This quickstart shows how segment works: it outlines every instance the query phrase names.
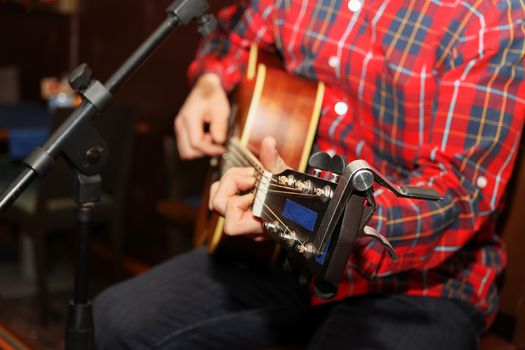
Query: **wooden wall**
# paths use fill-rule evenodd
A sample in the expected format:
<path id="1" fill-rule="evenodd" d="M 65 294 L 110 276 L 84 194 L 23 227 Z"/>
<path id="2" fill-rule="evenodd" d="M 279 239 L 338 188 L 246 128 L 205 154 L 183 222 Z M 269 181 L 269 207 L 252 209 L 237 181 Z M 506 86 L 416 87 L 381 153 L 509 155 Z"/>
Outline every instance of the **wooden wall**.
<path id="1" fill-rule="evenodd" d="M 59 75 L 68 70 L 70 55 L 70 17 L 46 12 L 28 12 L 18 7 L 0 7 L 0 65 L 5 66 L 13 65 L 18 67 L 21 87 L 20 95 L 24 99 L 39 100 L 40 92 L 39 82 L 43 77 Z"/>
<path id="2" fill-rule="evenodd" d="M 0 7 L 0 65 L 15 64 L 20 67 L 22 75 L 22 99 L 39 100 L 39 80 L 45 76 L 59 76 L 85 61 L 92 68 L 94 78 L 104 82 L 157 27 L 165 18 L 165 8 L 171 4 L 172 0 L 111 0 L 81 0 L 79 14 L 75 16 L 58 15 L 37 10 L 33 11 Z M 193 56 L 199 39 L 195 23 L 187 27 L 176 29 L 171 36 L 140 69 L 115 95 L 115 103 L 132 105 L 138 108 L 141 120 L 137 133 L 137 141 L 132 174 L 132 185 L 129 192 L 129 218 L 126 241 L 129 250 L 147 259 L 162 260 L 163 229 L 165 224 L 155 211 L 155 202 L 165 196 L 168 180 L 163 172 L 162 137 L 173 134 L 172 127 L 173 118 L 187 94 L 186 69 Z M 185 167 L 190 172 L 177 181 L 194 181 L 184 185 L 197 191 L 202 181 L 191 174 L 193 166 Z M 232 1 L 230 0 L 211 0 L 214 11 Z M 196 165 L 202 175 L 202 162 Z"/>
<path id="3" fill-rule="evenodd" d="M 105 81 L 115 70 L 147 37 L 165 18 L 164 10 L 171 1 L 133 1 L 119 0 L 109 1 L 91 0 L 85 1 L 80 15 L 79 56 L 81 62 L 88 62 L 99 79 Z M 170 128 L 171 120 L 181 103 L 186 93 L 185 70 L 191 59 L 196 48 L 197 37 L 195 33 L 195 28 L 191 26 L 175 32 L 141 69 L 118 92 L 116 96 L 117 101 L 137 105 L 142 116 L 149 121 L 154 128 Z"/>
<path id="4" fill-rule="evenodd" d="M 155 211 L 155 202 L 166 196 L 168 181 L 179 181 L 194 192 L 199 192 L 202 186 L 203 162 L 188 166 L 180 166 L 187 172 L 174 179 L 168 179 L 165 173 L 161 171 L 164 160 L 162 156 L 162 137 L 173 134 L 173 118 L 184 100 L 188 90 L 186 70 L 194 55 L 199 39 L 195 23 L 186 27 L 178 28 L 141 68 L 118 92 L 115 97 L 117 103 L 131 104 L 137 106 L 145 128 L 138 134 L 133 173 L 133 185 L 130 189 L 130 214 L 126 243 L 129 252 L 134 256 L 151 261 L 158 261 L 164 258 L 162 248 L 166 248 L 165 223 Z M 111 1 L 95 0 L 81 2 L 78 33 L 79 43 L 78 53 L 79 63 L 88 62 L 97 78 L 104 82 L 115 70 L 159 25 L 166 17 L 164 10 L 171 4 L 172 0 L 115 0 Z M 210 1 L 215 10 L 230 1 Z"/>

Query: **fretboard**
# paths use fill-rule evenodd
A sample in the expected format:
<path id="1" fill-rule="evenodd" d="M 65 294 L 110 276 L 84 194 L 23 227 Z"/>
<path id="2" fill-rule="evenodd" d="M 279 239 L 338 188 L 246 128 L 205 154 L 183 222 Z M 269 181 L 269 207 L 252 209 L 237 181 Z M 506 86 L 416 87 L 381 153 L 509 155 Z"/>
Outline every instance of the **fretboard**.
<path id="1" fill-rule="evenodd" d="M 257 158 L 253 153 L 240 143 L 239 138 L 233 138 L 228 142 L 227 150 L 223 157 L 224 161 L 221 168 L 221 174 L 223 174 L 229 169 L 235 167 L 253 167 L 256 173 L 255 198 L 252 208 L 252 214 L 257 217 L 261 217 L 267 193 L 270 185 L 273 174 L 265 169 Z"/>

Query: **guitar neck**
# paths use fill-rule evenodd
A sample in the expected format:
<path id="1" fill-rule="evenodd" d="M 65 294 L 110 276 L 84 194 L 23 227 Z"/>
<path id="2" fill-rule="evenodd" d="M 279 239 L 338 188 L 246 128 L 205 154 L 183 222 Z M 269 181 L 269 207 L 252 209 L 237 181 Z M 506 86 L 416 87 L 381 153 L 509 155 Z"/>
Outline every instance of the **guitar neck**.
<path id="1" fill-rule="evenodd" d="M 246 147 L 242 145 L 239 139 L 234 136 L 229 142 L 227 147 L 227 151 L 223 157 L 224 161 L 221 168 L 221 173 L 223 174 L 231 168 L 236 167 L 251 167 L 255 168 L 258 173 L 262 173 L 266 170 L 255 155 Z"/>
<path id="2" fill-rule="evenodd" d="M 266 135 L 275 138 L 279 154 L 289 166 L 300 171 L 305 170 L 315 134 L 323 99 L 324 85 L 289 74 L 283 70 L 268 64 L 268 60 L 253 46 L 250 51 L 249 74 L 242 80 L 233 97 L 234 104 L 239 107 L 230 130 L 234 130 L 242 141 L 234 140 L 229 143 L 227 152 L 221 162 L 219 174 L 233 167 L 255 167 L 257 174 L 257 185 L 254 190 L 257 195 L 263 186 L 262 182 L 272 178 L 272 174 L 266 170 L 257 159 L 257 151 L 249 152 L 257 149 Z M 199 243 L 207 241 L 210 252 L 215 251 L 220 245 L 226 250 L 246 253 L 250 258 L 254 255 L 261 257 L 261 245 L 248 242 L 239 237 L 224 239 L 223 231 L 224 219 L 207 213 L 204 208 L 202 216 L 207 229 L 199 231 L 196 235 L 195 242 Z M 252 212 L 257 211 L 262 212 L 263 201 L 256 201 L 252 207 Z M 276 254 L 272 248 L 268 257 Z M 237 244 L 244 247 L 240 250 Z"/>
<path id="3" fill-rule="evenodd" d="M 232 138 L 228 144 L 227 151 L 223 157 L 224 161 L 221 169 L 222 175 L 229 169 L 235 167 L 254 167 L 256 174 L 256 183 L 254 188 L 255 196 L 254 202 L 252 206 L 252 214 L 257 217 L 261 217 L 265 205 L 266 195 L 272 180 L 273 174 L 265 169 L 258 159 L 247 147 L 243 146 L 238 138 Z"/>

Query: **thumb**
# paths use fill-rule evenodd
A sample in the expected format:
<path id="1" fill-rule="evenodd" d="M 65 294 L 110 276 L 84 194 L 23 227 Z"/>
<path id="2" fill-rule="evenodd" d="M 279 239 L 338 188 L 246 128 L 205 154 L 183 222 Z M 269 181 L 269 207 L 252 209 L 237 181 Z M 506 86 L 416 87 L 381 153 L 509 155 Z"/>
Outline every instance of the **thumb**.
<path id="1" fill-rule="evenodd" d="M 270 171 L 274 173 L 279 173 L 287 169 L 288 167 L 284 161 L 280 156 L 277 150 L 276 145 L 276 140 L 272 137 L 266 137 L 262 140 L 261 144 L 260 159 L 263 166 Z"/>

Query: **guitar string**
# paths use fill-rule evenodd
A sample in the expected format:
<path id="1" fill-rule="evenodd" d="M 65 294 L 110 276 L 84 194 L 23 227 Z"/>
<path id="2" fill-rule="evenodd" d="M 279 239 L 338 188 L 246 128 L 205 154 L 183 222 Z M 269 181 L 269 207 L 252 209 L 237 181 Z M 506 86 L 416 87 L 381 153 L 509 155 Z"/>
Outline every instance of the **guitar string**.
<path id="1" fill-rule="evenodd" d="M 230 153 L 231 155 L 233 151 L 237 153 L 233 156 L 240 156 L 244 161 L 248 163 L 253 167 L 260 172 L 264 172 L 264 168 L 260 165 L 258 161 L 257 161 L 251 157 L 249 155 L 246 151 L 234 142 L 230 142 L 229 146 L 234 147 L 230 149 Z"/>
<path id="2" fill-rule="evenodd" d="M 310 197 L 316 197 L 316 194 L 310 194 L 301 192 L 301 190 L 287 186 L 278 184 L 271 184 L 270 182 L 268 192 L 299 196 Z M 229 153 L 233 159 L 230 159 L 234 165 L 242 165 L 244 166 L 253 164 L 246 164 L 250 160 L 244 157 L 242 152 L 238 153 Z M 271 175 L 266 175 L 262 173 L 256 168 L 254 168 L 256 172 L 256 180 L 259 181 L 264 177 L 276 182 L 277 181 L 269 176 Z M 282 188 L 286 190 L 286 191 L 273 190 L 270 188 Z M 254 192 L 255 190 L 250 191 Z M 237 161 L 237 163 L 234 162 Z"/>
<path id="3" fill-rule="evenodd" d="M 244 166 L 251 165 L 253 164 L 248 164 L 248 161 L 245 156 L 244 158 L 242 153 L 236 153 L 230 152 L 229 155 L 232 156 L 226 160 L 230 163 L 233 163 L 233 165 L 239 165 Z M 262 174 L 258 168 L 253 168 L 256 172 L 256 181 L 260 182 L 262 177 L 266 176 L 263 172 Z M 250 192 L 250 193 L 254 193 L 256 190 L 257 186 L 255 186 Z"/>
<path id="4" fill-rule="evenodd" d="M 262 176 L 263 175 L 269 179 L 270 179 L 271 182 L 274 182 L 278 184 L 270 184 L 270 186 L 272 186 L 286 189 L 290 191 L 295 191 L 299 193 L 301 192 L 301 190 L 287 186 L 279 184 L 276 179 L 275 179 L 270 175 L 264 175 L 264 173 L 262 173 Z M 239 155 L 237 154 L 230 153 L 233 157 L 238 158 L 239 158 Z M 255 168 L 256 171 L 260 174 L 261 174 L 261 172 L 259 169 Z M 239 152 L 241 157 L 243 157 L 243 153 L 241 152 Z M 249 160 L 248 160 L 244 157 L 243 159 L 249 162 Z M 240 165 L 246 165 L 246 163 L 244 162 Z M 234 150 L 237 151 L 239 150 Z"/>
<path id="5" fill-rule="evenodd" d="M 231 154 L 235 157 L 240 157 L 250 164 L 251 166 L 255 168 L 257 172 L 263 174 L 267 171 L 262 166 L 254 157 L 250 152 L 243 147 L 239 145 L 235 142 L 231 142 L 230 145 L 234 147 L 231 151 L 236 153 L 229 153 Z M 268 175 L 268 179 L 272 182 L 278 182 L 271 176 L 273 175 Z"/>
<path id="6" fill-rule="evenodd" d="M 274 188 L 276 187 L 285 189 L 288 191 L 280 191 L 283 193 L 295 193 L 289 191 L 295 191 L 296 193 L 294 194 L 300 195 L 301 193 L 302 192 L 298 189 L 292 188 L 291 187 L 278 184 L 274 184 L 270 183 L 268 188 Z M 255 168 L 256 174 L 256 180 L 260 182 L 261 179 L 264 178 L 268 179 L 271 182 L 278 182 L 271 176 L 273 175 L 266 175 L 265 173 L 261 173 L 257 168 Z M 235 160 L 236 158 L 238 162 L 239 160 L 239 155 L 231 153 L 229 154 L 232 155 L 234 159 L 231 160 Z M 246 160 L 247 159 L 243 158 L 240 160 L 241 164 L 236 164 L 239 165 L 248 165 L 246 164 Z M 280 192 L 274 190 L 270 192 Z"/>
<path id="7" fill-rule="evenodd" d="M 229 154 L 234 158 L 226 160 L 234 164 L 243 166 L 250 165 L 255 169 L 256 173 L 256 180 L 259 180 L 265 177 L 275 182 L 277 181 L 270 175 L 265 175 L 265 171 L 261 169 L 260 165 L 255 161 L 249 158 L 252 157 L 247 156 L 243 149 L 242 149 L 235 143 L 229 143 L 235 148 L 230 150 Z M 280 222 L 285 228 L 286 232 L 294 233 L 265 202 L 263 204 L 266 210 L 263 209 L 262 214 L 265 215 L 271 219 L 272 217 Z M 295 195 L 312 196 L 316 195 L 302 193 L 292 192 L 289 190 L 300 191 L 300 190 L 281 185 L 274 185 L 270 184 L 270 186 L 277 187 L 285 188 L 290 191 L 267 190 L 269 192 L 291 194 Z M 297 239 L 302 246 L 306 243 L 302 241 L 296 236 Z M 237 161 L 239 163 L 234 163 Z"/>
<path id="8" fill-rule="evenodd" d="M 285 185 L 277 184 L 271 184 L 270 182 L 268 191 L 266 192 L 278 193 L 310 197 L 316 197 L 316 195 L 314 194 L 303 193 L 300 189 L 293 188 Z M 276 181 L 276 180 L 272 178 L 271 179 L 269 175 L 265 175 L 260 173 L 256 171 L 256 175 L 255 177 L 257 181 L 259 181 L 263 178 L 267 178 L 273 180 L 271 181 Z M 286 190 L 272 190 L 272 188 L 281 188 Z M 242 164 L 238 164 L 241 165 L 247 165 L 244 163 Z"/>
<path id="9" fill-rule="evenodd" d="M 246 164 L 246 162 L 250 163 L 256 170 L 262 176 L 266 176 L 258 163 L 249 157 L 243 149 L 238 146 L 235 142 L 230 143 L 234 148 L 232 154 L 235 158 L 241 157 L 241 161 L 245 160 L 241 163 Z M 288 232 L 292 233 L 292 231 L 266 203 L 263 203 L 265 209 L 262 213 L 271 218 L 272 216 L 282 224 L 286 230 L 285 233 Z M 277 182 L 274 178 L 269 175 L 270 181 Z M 280 185 L 272 185 L 274 186 L 285 187 Z M 299 240 L 300 244 L 303 245 L 305 244 Z M 288 193 L 296 194 L 296 193 L 288 191 Z M 279 191 L 284 193 L 286 191 Z M 271 214 L 270 216 L 268 212 Z"/>
<path id="10" fill-rule="evenodd" d="M 238 154 L 230 152 L 228 154 L 229 158 L 226 158 L 226 162 L 233 163 L 233 166 L 245 166 L 243 167 L 249 166 L 254 168 L 257 174 L 264 175 L 264 172 L 252 163 L 241 154 L 236 153 Z M 230 168 L 231 167 L 225 166 L 226 168 Z"/>
<path id="11" fill-rule="evenodd" d="M 271 179 L 271 175 L 266 175 L 258 170 L 259 169 L 254 168 L 256 173 L 255 176 L 256 180 L 259 182 L 264 178 Z M 233 166 L 247 166 L 252 164 L 246 164 L 244 161 L 243 163 L 242 158 L 240 163 L 233 163 Z M 233 158 L 238 158 L 235 160 L 239 161 L 239 157 L 235 155 L 230 153 L 231 156 L 233 156 Z M 231 159 L 232 161 L 236 159 Z"/>
<path id="12" fill-rule="evenodd" d="M 285 229 L 285 233 L 288 232 L 292 233 L 293 232 L 279 217 L 266 203 L 263 203 L 263 207 L 262 214 L 269 218 L 269 222 L 272 218 L 277 220 L 283 225 Z M 245 157 L 239 157 L 239 155 L 230 153 L 235 159 L 230 159 L 235 165 L 235 161 L 238 161 L 237 165 L 247 165 L 248 160 Z M 259 169 L 255 168 L 257 174 L 261 177 L 266 176 L 258 171 Z M 303 247 L 305 243 L 298 239 L 299 242 Z M 281 192 L 285 193 L 285 191 L 272 191 L 275 192 Z M 298 194 L 291 192 L 287 192 L 293 194 Z M 241 155 L 242 156 L 242 152 Z"/>
<path id="13" fill-rule="evenodd" d="M 270 180 L 270 181 L 278 183 L 276 185 L 270 184 L 270 186 L 272 186 L 286 189 L 290 191 L 294 191 L 298 193 L 296 194 L 300 194 L 303 192 L 299 189 L 298 189 L 288 186 L 279 184 L 276 179 L 273 179 L 275 178 L 269 176 Z M 251 156 L 250 158 L 246 153 L 247 153 L 239 144 L 238 146 L 236 142 L 233 142 L 230 144 L 236 148 L 233 151 L 240 153 L 240 156 L 245 158 L 249 163 L 250 161 Z M 252 160 L 252 166 L 254 162 Z M 282 192 L 285 193 L 289 193 L 287 192 Z M 273 192 L 277 192 L 279 191 L 275 191 Z M 234 157 L 236 156 L 235 154 Z"/>
<path id="14" fill-rule="evenodd" d="M 250 166 L 254 168 L 257 173 L 266 176 L 270 179 L 272 177 L 268 175 L 265 175 L 265 170 L 255 163 L 249 159 L 248 159 L 246 155 L 236 149 L 234 149 L 228 154 L 232 156 L 233 156 L 233 160 L 237 160 L 241 159 L 240 162 L 242 162 L 238 165 Z"/>
<path id="15" fill-rule="evenodd" d="M 262 214 L 269 218 L 269 222 L 272 218 L 278 220 L 286 229 L 285 233 L 288 232 L 292 233 L 293 232 L 280 218 L 268 205 L 269 204 L 264 203 L 264 208 L 263 206 Z M 268 192 L 281 193 L 290 195 L 294 195 L 307 196 L 313 197 L 316 195 L 312 194 L 299 193 L 288 191 L 283 191 L 273 190 L 269 189 Z M 236 160 L 238 165 L 246 165 L 246 159 L 244 158 L 239 159 L 239 155 L 231 154 L 235 159 L 230 159 L 235 163 Z M 295 237 L 303 247 L 306 243 L 300 240 L 296 235 Z M 282 187 L 287 189 L 291 189 L 289 187 L 278 185 L 269 185 L 275 187 Z M 265 175 L 256 172 L 260 175 L 259 179 Z M 291 190 L 296 190 L 295 188 Z"/>
<path id="16" fill-rule="evenodd" d="M 293 233 L 293 232 L 277 215 L 271 210 L 272 209 L 265 204 L 264 205 L 270 212 L 274 217 L 276 219 L 285 227 L 285 234 L 288 230 L 288 232 Z M 305 242 L 301 241 L 295 234 L 295 236 L 301 245 L 302 246 L 306 245 L 305 244 Z"/>
<path id="17" fill-rule="evenodd" d="M 267 192 L 277 193 L 284 194 L 294 195 L 298 196 L 313 197 L 317 197 L 317 195 L 316 194 L 312 194 L 300 192 L 285 191 L 279 190 L 270 190 L 270 188 Z"/>

